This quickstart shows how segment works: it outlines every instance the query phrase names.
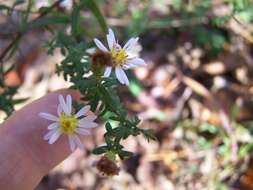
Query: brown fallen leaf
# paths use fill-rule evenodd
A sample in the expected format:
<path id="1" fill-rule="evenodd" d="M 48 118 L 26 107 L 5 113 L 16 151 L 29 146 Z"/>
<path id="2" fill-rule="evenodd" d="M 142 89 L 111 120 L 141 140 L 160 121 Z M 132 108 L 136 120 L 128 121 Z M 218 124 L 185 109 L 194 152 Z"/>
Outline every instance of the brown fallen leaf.
<path id="1" fill-rule="evenodd" d="M 196 93 L 199 95 L 207 98 L 210 99 L 212 96 L 208 89 L 203 85 L 197 81 L 189 77 L 185 76 L 183 76 L 182 81 Z"/>

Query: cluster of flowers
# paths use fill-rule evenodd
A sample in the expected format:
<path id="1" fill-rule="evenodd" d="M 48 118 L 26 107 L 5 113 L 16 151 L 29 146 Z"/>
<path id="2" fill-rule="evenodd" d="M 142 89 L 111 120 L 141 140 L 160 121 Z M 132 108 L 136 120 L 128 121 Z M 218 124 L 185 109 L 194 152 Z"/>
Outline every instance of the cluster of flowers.
<path id="1" fill-rule="evenodd" d="M 48 131 L 45 135 L 44 138 L 49 144 L 53 144 L 63 134 L 67 135 L 69 140 L 70 148 L 73 152 L 77 148 L 83 149 L 83 145 L 78 135 L 89 135 L 90 133 L 89 129 L 93 128 L 99 125 L 93 121 L 98 117 L 94 113 L 90 111 L 90 106 L 88 105 L 85 106 L 76 113 L 73 113 L 72 104 L 72 97 L 69 95 L 66 96 L 66 102 L 63 96 L 59 94 L 59 104 L 57 110 L 58 116 L 53 115 L 49 113 L 39 113 L 40 117 L 54 122 L 48 126 L 49 133 Z M 137 66 L 145 66 L 146 64 L 143 59 L 139 58 L 132 54 L 133 50 L 137 44 L 138 38 L 130 38 L 122 48 L 116 39 L 112 29 L 109 29 L 107 36 L 108 49 L 99 40 L 95 38 L 94 41 L 98 49 L 91 53 L 95 54 L 99 52 L 103 54 L 109 55 L 111 61 L 104 65 L 104 72 L 103 77 L 109 77 L 113 68 L 114 68 L 116 77 L 121 84 L 129 85 L 129 81 L 126 74 L 125 74 L 124 70 L 136 67 Z"/>

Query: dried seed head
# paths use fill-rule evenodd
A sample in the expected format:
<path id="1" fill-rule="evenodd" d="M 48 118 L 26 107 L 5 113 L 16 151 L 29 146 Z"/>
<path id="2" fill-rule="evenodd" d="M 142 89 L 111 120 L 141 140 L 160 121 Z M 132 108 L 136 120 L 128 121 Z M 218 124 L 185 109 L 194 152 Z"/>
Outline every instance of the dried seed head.
<path id="1" fill-rule="evenodd" d="M 110 160 L 107 156 L 102 156 L 100 160 L 97 162 L 97 166 L 96 166 L 99 171 L 104 175 L 110 176 L 117 175 L 119 174 L 120 168 L 116 165 L 114 161 Z"/>
<path id="2" fill-rule="evenodd" d="M 93 66 L 97 67 L 106 66 L 112 66 L 113 64 L 113 60 L 111 54 L 108 52 L 103 51 L 99 50 L 97 50 L 92 56 L 92 62 Z"/>

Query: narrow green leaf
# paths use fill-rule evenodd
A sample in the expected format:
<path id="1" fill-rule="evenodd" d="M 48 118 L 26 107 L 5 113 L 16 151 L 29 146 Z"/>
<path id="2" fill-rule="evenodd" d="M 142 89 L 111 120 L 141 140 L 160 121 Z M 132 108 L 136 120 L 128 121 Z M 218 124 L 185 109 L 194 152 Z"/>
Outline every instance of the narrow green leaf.
<path id="1" fill-rule="evenodd" d="M 0 10 L 10 10 L 11 8 L 5 5 L 0 5 Z"/>
<path id="2" fill-rule="evenodd" d="M 16 0 L 13 4 L 12 8 L 13 6 L 13 8 L 26 2 L 24 1 L 26 0 Z"/>
<path id="3" fill-rule="evenodd" d="M 108 149 L 108 147 L 106 146 L 99 146 L 101 147 L 97 147 L 92 151 L 94 155 L 95 154 L 97 155 L 105 153 Z"/>
<path id="4" fill-rule="evenodd" d="M 29 23 L 27 29 L 28 30 L 34 28 L 44 27 L 49 25 L 60 24 L 67 24 L 71 21 L 70 20 L 68 16 L 51 16 L 49 17 L 41 18 L 32 22 Z"/>
<path id="5" fill-rule="evenodd" d="M 104 33 L 107 33 L 107 28 L 108 28 L 104 17 L 101 12 L 95 0 L 82 0 L 82 2 L 84 5 L 85 6 L 90 9 L 96 18 L 100 25 Z"/>
<path id="6" fill-rule="evenodd" d="M 112 147 L 113 143 L 113 141 L 111 139 L 110 135 L 106 133 L 104 136 L 105 141 L 108 147 L 108 149 Z"/>
<path id="7" fill-rule="evenodd" d="M 131 81 L 129 87 L 130 92 L 136 97 L 139 96 L 142 90 L 141 86 L 135 81 Z"/>
<path id="8" fill-rule="evenodd" d="M 145 129 L 147 130 L 143 130 L 141 131 L 144 136 L 147 140 L 149 142 L 151 140 L 152 140 L 156 141 L 157 139 L 155 135 L 154 134 L 152 129 Z"/>
<path id="9" fill-rule="evenodd" d="M 13 101 L 13 104 L 19 104 L 24 102 L 28 100 L 30 98 L 22 98 L 18 99 L 14 99 Z"/>
<path id="10" fill-rule="evenodd" d="M 80 14 L 80 8 L 79 6 L 75 6 L 73 9 L 71 16 L 71 21 L 72 35 L 76 37 L 77 37 L 79 33 L 78 30 L 78 26 Z"/>
<path id="11" fill-rule="evenodd" d="M 114 132 L 113 131 L 113 130 L 111 125 L 108 121 L 105 126 L 106 128 L 106 130 L 109 134 Z"/>
<path id="12" fill-rule="evenodd" d="M 123 151 L 119 152 L 119 155 L 122 160 L 133 156 L 134 154 L 132 152 L 128 151 L 121 150 Z"/>

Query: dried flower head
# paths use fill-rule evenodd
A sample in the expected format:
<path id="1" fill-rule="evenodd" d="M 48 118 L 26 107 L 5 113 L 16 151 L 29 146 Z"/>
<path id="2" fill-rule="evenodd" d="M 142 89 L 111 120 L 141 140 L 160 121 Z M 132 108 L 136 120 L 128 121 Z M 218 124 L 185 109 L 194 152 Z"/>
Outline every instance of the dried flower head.
<path id="1" fill-rule="evenodd" d="M 96 166 L 99 171 L 104 175 L 111 176 L 120 174 L 119 173 L 120 169 L 116 164 L 115 162 L 110 159 L 106 156 L 102 156 L 100 160 L 98 161 Z"/>
<path id="2" fill-rule="evenodd" d="M 92 62 L 91 68 L 94 74 L 97 75 L 102 76 L 104 71 L 105 66 L 111 66 L 113 63 L 113 61 L 110 53 L 99 50 L 95 50 L 94 53 L 91 54 L 91 58 Z"/>
<path id="3" fill-rule="evenodd" d="M 93 65 L 97 65 L 106 66 L 104 65 L 108 66 L 112 66 L 113 65 L 113 61 L 112 57 L 110 53 L 99 50 L 96 50 L 94 54 L 92 54 L 92 61 Z"/>

